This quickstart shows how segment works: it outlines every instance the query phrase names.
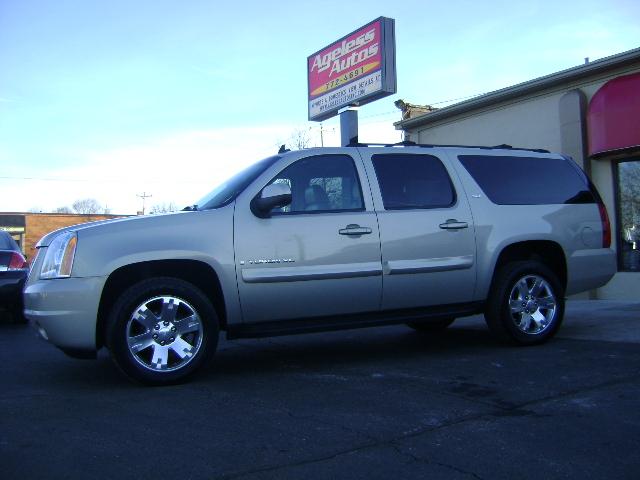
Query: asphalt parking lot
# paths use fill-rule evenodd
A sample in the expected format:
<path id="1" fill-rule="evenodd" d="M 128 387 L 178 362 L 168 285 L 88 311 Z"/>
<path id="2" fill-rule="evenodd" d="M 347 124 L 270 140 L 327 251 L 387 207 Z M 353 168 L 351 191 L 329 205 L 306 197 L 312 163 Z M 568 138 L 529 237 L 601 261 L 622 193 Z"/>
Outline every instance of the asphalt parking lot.
<path id="1" fill-rule="evenodd" d="M 67 478 L 293 479 L 304 478 L 395 479 L 543 479 L 558 478 L 595 479 L 638 479 L 640 467 L 640 303 L 569 301 L 565 323 L 557 338 L 543 346 L 524 348 L 500 346 L 486 331 L 481 316 L 457 321 L 446 333 L 428 336 L 401 326 L 255 340 L 223 341 L 214 363 L 188 385 L 160 388 L 144 388 L 125 381 L 103 352 L 96 361 L 71 360 L 23 326 L 0 323 L 0 367 L 2 386 L 0 393 L 0 477 L 4 479 Z"/>

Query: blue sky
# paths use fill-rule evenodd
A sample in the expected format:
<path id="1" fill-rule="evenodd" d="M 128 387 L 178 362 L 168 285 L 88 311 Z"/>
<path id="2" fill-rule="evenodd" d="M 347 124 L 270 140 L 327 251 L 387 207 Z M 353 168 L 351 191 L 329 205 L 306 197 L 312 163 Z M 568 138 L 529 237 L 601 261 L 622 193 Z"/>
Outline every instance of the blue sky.
<path id="1" fill-rule="evenodd" d="M 170 202 L 187 205 L 236 170 L 273 152 L 296 129 L 304 129 L 318 143 L 318 124 L 307 122 L 305 57 L 381 15 L 396 19 L 398 94 L 360 108 L 360 138 L 366 141 L 400 140 L 392 125 L 400 116 L 392 101 L 401 98 L 410 102 L 445 106 L 453 100 L 487 92 L 571 67 L 640 46 L 640 3 L 636 0 L 609 0 L 517 2 L 488 1 L 310 2 L 120 1 L 0 0 L 0 211 L 48 210 L 91 196 L 117 213 L 134 213 L 141 205 L 136 193 L 152 193 L 147 205 Z M 337 118 L 324 122 L 327 144 L 339 144 L 339 126 Z"/>

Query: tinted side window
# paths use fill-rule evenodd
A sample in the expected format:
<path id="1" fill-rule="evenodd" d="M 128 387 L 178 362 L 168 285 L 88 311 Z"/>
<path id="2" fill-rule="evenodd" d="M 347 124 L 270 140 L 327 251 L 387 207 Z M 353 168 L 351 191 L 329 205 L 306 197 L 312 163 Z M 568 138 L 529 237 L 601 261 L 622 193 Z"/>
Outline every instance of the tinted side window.
<path id="1" fill-rule="evenodd" d="M 431 155 L 413 154 L 378 154 L 372 156 L 372 160 L 380 186 L 385 209 L 437 208 L 448 207 L 454 204 L 456 199 L 454 189 L 446 169 L 439 159 Z"/>
<path id="2" fill-rule="evenodd" d="M 580 171 L 564 159 L 508 156 L 462 155 L 458 158 L 487 196 L 493 203 L 500 204 L 522 205 L 582 203 L 595 203 L 595 199 Z"/>
<path id="3" fill-rule="evenodd" d="M 271 183 L 285 183 L 290 186 L 292 193 L 292 204 L 283 208 L 274 210 L 273 213 L 291 213 L 330 212 L 356 210 L 364 210 L 360 184 L 355 166 L 351 157 L 344 155 L 321 155 L 302 159 L 285 168 Z"/>

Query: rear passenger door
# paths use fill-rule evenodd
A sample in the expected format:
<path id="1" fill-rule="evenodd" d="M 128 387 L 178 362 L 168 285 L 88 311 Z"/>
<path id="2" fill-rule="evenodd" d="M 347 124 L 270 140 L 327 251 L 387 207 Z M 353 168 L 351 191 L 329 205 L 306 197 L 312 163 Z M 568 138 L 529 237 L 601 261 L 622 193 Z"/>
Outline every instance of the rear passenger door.
<path id="1" fill-rule="evenodd" d="M 362 154 L 368 169 L 380 230 L 383 273 L 383 293 L 382 308 L 387 310 L 469 302 L 473 300 L 476 278 L 476 249 L 473 220 L 468 201 L 458 178 L 446 159 L 427 153 L 402 153 L 395 149 L 363 149 Z"/>

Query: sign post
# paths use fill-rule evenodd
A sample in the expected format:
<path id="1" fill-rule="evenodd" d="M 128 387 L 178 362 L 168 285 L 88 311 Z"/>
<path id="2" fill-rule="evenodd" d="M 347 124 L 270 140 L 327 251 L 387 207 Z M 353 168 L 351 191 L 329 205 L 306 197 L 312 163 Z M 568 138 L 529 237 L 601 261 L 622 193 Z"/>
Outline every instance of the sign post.
<path id="1" fill-rule="evenodd" d="M 393 18 L 380 17 L 375 20 L 322 49 L 307 58 L 308 88 L 308 119 L 314 121 L 321 121 L 334 116 L 346 107 L 361 106 L 397 92 L 395 57 L 395 27 Z M 343 146 L 348 138 L 348 145 L 355 138 L 357 144 L 357 111 L 349 109 L 341 113 L 341 135 Z"/>
<path id="2" fill-rule="evenodd" d="M 356 144 L 358 143 L 358 114 L 357 107 L 349 107 L 340 112 L 341 147 Z"/>

